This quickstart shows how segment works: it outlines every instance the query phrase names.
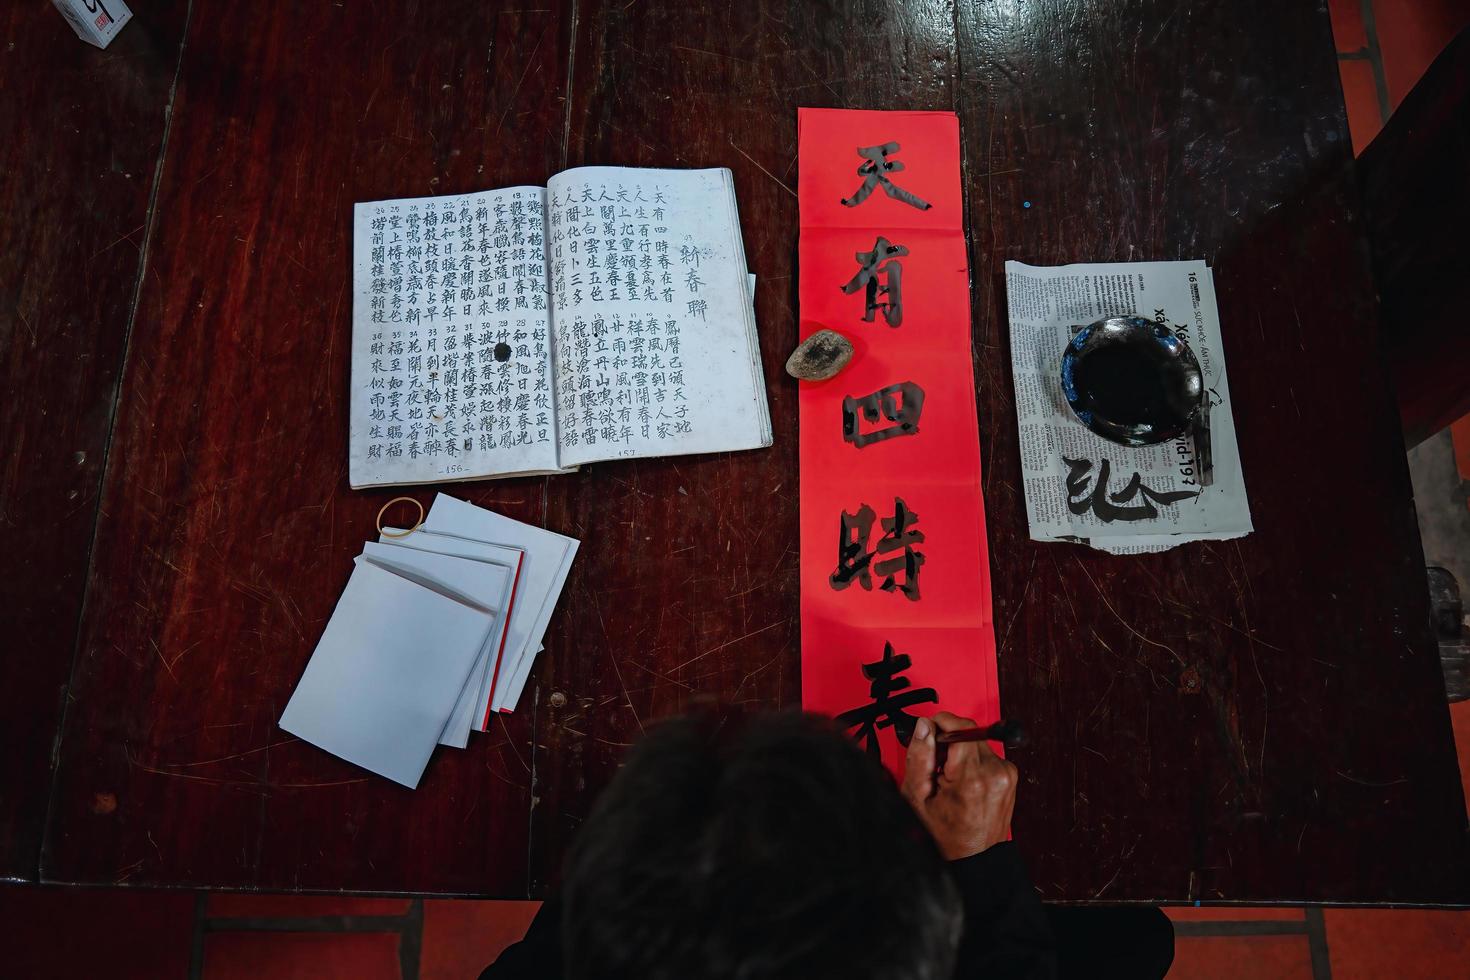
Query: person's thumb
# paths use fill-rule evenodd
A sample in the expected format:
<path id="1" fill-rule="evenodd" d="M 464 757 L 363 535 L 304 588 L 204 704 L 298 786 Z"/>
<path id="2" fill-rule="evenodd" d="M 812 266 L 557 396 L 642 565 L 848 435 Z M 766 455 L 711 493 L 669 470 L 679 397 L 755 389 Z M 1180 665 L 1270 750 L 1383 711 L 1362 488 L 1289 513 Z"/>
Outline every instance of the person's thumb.
<path id="1" fill-rule="evenodd" d="M 926 718 L 918 718 L 908 745 L 902 787 L 902 793 L 916 805 L 922 804 L 932 793 L 934 772 L 936 765 L 936 746 L 934 725 Z"/>

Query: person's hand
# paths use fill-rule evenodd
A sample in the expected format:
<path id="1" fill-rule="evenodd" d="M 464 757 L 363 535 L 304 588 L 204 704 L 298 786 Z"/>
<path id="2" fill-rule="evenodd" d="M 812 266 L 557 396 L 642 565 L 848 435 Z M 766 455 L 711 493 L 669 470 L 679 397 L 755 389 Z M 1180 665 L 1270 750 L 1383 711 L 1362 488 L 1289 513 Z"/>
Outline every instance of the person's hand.
<path id="1" fill-rule="evenodd" d="M 918 719 L 908 747 L 902 791 L 936 841 L 945 859 L 953 861 L 972 856 L 1008 839 L 1017 786 L 1017 767 L 997 756 L 984 741 L 952 743 L 946 746 L 947 753 L 942 770 L 936 771 L 938 755 L 937 732 L 978 727 L 973 720 L 940 711 L 931 719 Z"/>

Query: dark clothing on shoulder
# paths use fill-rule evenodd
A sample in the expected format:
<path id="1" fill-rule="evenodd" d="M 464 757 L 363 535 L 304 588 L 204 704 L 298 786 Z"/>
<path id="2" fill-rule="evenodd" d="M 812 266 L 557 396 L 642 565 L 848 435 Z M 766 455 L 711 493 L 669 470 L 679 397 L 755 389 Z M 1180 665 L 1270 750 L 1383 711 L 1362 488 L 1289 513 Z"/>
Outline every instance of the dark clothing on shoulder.
<path id="1" fill-rule="evenodd" d="M 561 902 L 558 896 L 544 903 L 521 941 L 507 948 L 496 960 L 481 973 L 480 980 L 561 980 L 564 975 L 561 934 Z"/>
<path id="2" fill-rule="evenodd" d="M 975 978 L 1004 978 L 1010 980 L 1049 980 L 1058 976 L 1055 943 L 1048 920 L 1015 844 L 1007 841 L 968 858 L 949 863 L 949 868 L 964 903 L 964 930 L 955 969 L 956 980 Z"/>

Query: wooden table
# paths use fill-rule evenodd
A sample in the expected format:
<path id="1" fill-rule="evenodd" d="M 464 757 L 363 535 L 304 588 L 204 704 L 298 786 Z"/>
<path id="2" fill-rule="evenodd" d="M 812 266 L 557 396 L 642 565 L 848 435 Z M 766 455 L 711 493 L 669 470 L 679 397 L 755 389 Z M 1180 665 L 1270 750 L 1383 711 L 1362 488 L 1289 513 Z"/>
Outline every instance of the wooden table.
<path id="1" fill-rule="evenodd" d="M 973 279 L 974 348 L 1003 701 L 1031 729 L 1015 831 L 1046 899 L 1459 903 L 1468 900 L 1462 805 L 1397 414 L 1377 363 L 1373 301 L 1327 13 L 1304 4 L 1182 6 L 1172 2 L 746 3 L 732 13 L 683 2 L 277 4 L 270 12 L 217 0 L 147 3 L 106 53 L 78 42 L 40 0 L 0 12 L 8 46 L 0 67 L 0 362 L 9 395 L 0 407 L 4 710 L 0 712 L 0 871 L 46 881 L 524 896 L 546 894 L 568 841 L 630 741 L 704 692 L 767 708 L 798 704 L 796 395 L 780 368 L 795 339 L 796 106 L 955 109 L 962 119 Z M 768 452 L 597 465 L 575 476 L 462 485 L 469 499 L 585 541 L 522 708 L 463 751 L 441 751 L 416 793 L 370 776 L 278 730 L 276 721 L 388 492 L 349 491 L 345 464 L 351 203 L 540 182 L 563 167 L 589 163 L 733 167 L 757 298 L 776 443 Z M 1035 263 L 1204 258 L 1214 265 L 1255 534 L 1134 559 L 1029 542 L 1020 484 L 1001 268 L 1008 257 Z"/>

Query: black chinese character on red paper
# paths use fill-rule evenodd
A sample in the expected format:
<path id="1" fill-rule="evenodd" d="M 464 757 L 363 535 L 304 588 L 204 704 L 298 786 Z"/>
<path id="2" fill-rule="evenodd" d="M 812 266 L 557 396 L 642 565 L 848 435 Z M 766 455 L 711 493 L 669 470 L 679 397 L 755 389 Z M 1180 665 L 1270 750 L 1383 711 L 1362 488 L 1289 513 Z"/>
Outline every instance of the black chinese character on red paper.
<path id="1" fill-rule="evenodd" d="M 863 319 L 868 322 L 874 322 L 875 313 L 881 310 L 888 325 L 896 328 L 902 324 L 902 265 L 896 257 L 909 255 L 907 246 L 892 244 L 886 237 L 878 236 L 872 251 L 854 253 L 861 269 L 841 289 L 846 294 L 850 295 L 865 287 L 865 311 Z M 880 275 L 883 281 L 879 284 Z"/>
<path id="2" fill-rule="evenodd" d="M 855 207 L 865 201 L 877 187 L 881 186 L 888 196 L 921 210 L 928 210 L 933 206 L 912 193 L 895 185 L 887 175 L 904 171 L 906 165 L 895 160 L 890 160 L 889 156 L 899 153 L 900 145 L 896 142 L 887 142 L 879 145 L 857 148 L 857 153 L 865 160 L 855 171 L 864 181 L 850 197 L 841 200 L 846 207 Z"/>
<path id="3" fill-rule="evenodd" d="M 873 574 L 882 578 L 878 588 L 888 592 L 899 591 L 912 602 L 920 599 L 919 570 L 925 561 L 924 555 L 913 547 L 925 540 L 923 533 L 913 529 L 919 516 L 910 510 L 901 498 L 894 497 L 894 517 L 880 520 L 884 533 L 873 550 L 867 549 L 876 515 L 870 506 L 864 503 L 856 514 L 841 513 L 837 567 L 828 579 L 833 590 L 843 591 L 856 580 L 866 591 L 871 591 Z"/>
<path id="4" fill-rule="evenodd" d="M 891 643 L 886 643 L 881 661 L 862 665 L 863 674 L 870 682 L 871 703 L 842 713 L 836 719 L 844 730 L 857 729 L 854 737 L 863 745 L 870 756 L 878 759 L 881 755 L 878 736 L 878 729 L 892 727 L 900 744 L 907 746 L 918 718 L 903 710 L 921 703 L 938 703 L 937 692 L 932 688 L 910 689 L 910 682 L 900 674 L 912 666 L 911 658 L 905 654 L 895 654 Z"/>
<path id="5" fill-rule="evenodd" d="M 916 435 L 925 397 L 923 389 L 914 382 L 900 382 L 859 398 L 848 396 L 844 398 L 842 410 L 844 440 L 859 448 L 896 437 Z M 881 418 L 893 424 L 862 432 L 863 423 L 878 423 Z"/>

